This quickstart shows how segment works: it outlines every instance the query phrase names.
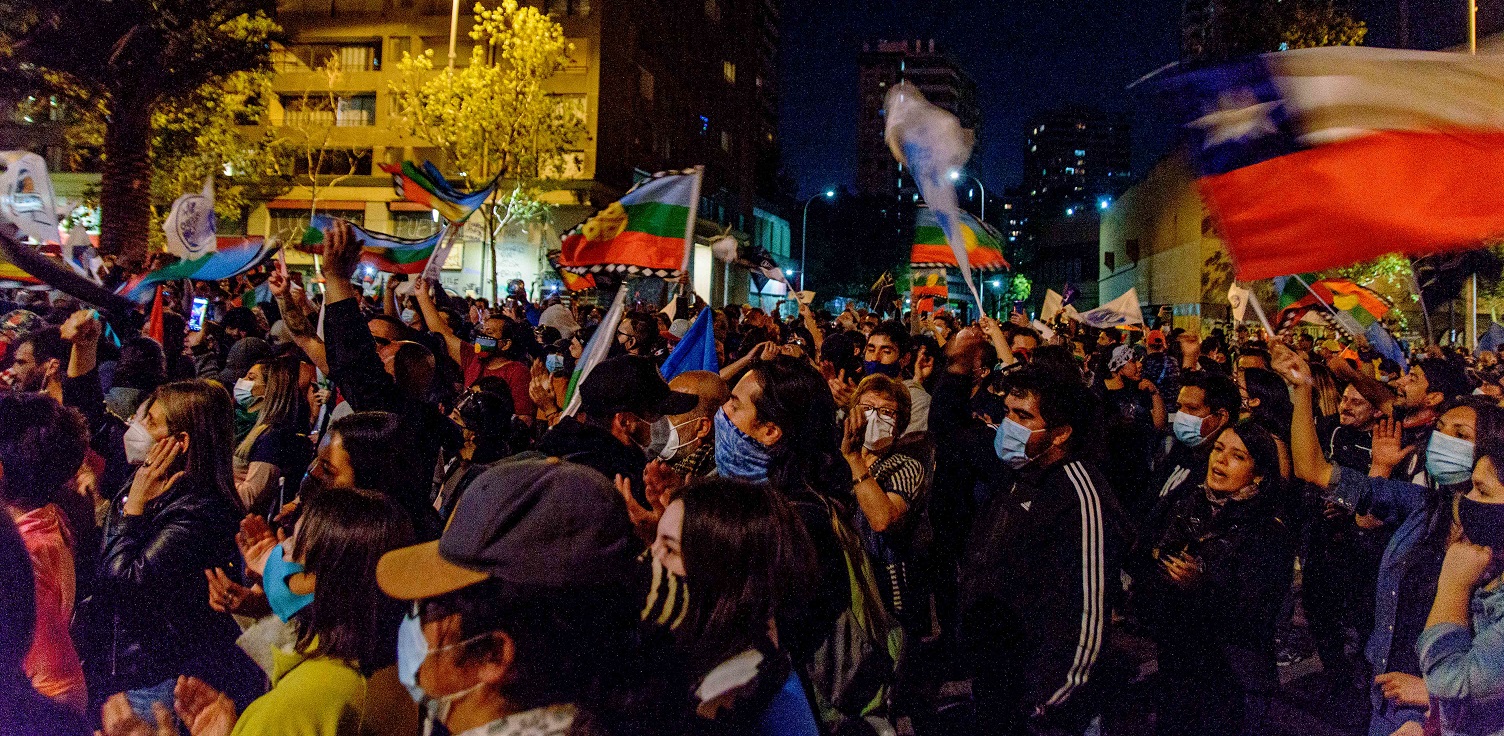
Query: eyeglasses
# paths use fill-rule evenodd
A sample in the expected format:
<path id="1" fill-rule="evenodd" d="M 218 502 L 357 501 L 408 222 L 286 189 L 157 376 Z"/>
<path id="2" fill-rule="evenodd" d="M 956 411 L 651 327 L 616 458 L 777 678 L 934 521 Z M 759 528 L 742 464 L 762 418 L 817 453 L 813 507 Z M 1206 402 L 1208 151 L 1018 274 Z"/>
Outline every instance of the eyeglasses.
<path id="1" fill-rule="evenodd" d="M 888 407 L 880 407 L 864 404 L 858 404 L 858 408 L 864 413 L 871 411 L 878 413 L 878 415 L 888 419 L 895 419 L 897 415 L 896 410 Z"/>

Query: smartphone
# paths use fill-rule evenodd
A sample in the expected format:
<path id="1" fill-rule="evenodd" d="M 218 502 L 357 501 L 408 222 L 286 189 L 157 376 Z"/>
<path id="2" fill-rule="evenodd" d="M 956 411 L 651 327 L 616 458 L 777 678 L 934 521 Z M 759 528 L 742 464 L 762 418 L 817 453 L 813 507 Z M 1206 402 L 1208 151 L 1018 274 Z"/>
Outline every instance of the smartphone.
<path id="1" fill-rule="evenodd" d="M 189 330 L 195 332 L 201 331 L 206 314 L 208 305 L 208 299 L 204 297 L 195 297 L 192 302 L 192 306 L 188 326 Z"/>

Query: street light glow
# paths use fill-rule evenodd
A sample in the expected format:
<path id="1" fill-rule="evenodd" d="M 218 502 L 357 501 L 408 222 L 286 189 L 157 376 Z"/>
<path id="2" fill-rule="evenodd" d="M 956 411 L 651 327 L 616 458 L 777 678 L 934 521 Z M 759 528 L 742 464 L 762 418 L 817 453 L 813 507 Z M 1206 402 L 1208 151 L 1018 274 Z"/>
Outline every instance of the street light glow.
<path id="1" fill-rule="evenodd" d="M 995 288 L 1000 288 L 1002 284 L 1000 279 L 995 279 L 991 281 L 991 285 Z"/>
<path id="2" fill-rule="evenodd" d="M 836 192 L 832 189 L 827 189 L 824 193 L 825 198 L 835 198 Z"/>
<path id="3" fill-rule="evenodd" d="M 959 170 L 954 169 L 949 172 L 949 178 L 953 181 L 957 181 L 960 179 L 961 173 Z"/>
<path id="4" fill-rule="evenodd" d="M 791 268 L 785 268 L 784 271 L 786 276 L 792 277 L 796 273 L 795 269 Z"/>
<path id="5" fill-rule="evenodd" d="M 1073 216 L 1076 209 L 1072 208 L 1067 208 L 1066 211 L 1066 215 L 1069 216 Z"/>

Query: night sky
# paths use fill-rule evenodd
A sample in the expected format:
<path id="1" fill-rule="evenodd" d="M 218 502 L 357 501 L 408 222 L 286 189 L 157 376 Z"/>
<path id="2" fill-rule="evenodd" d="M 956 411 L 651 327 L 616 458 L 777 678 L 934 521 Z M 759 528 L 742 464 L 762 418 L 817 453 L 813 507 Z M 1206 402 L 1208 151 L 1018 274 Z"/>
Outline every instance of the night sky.
<path id="1" fill-rule="evenodd" d="M 1179 58 L 1181 0 L 785 0 L 783 10 L 781 137 L 785 165 L 804 197 L 830 185 L 850 185 L 854 182 L 857 97 L 856 57 L 864 41 L 935 38 L 976 81 L 984 120 L 971 167 L 994 195 L 1020 180 L 1027 120 L 1035 111 L 1065 104 L 1088 104 L 1133 115 L 1135 171 L 1142 173 L 1167 149 L 1174 135 L 1167 122 L 1126 86 L 1145 74 Z M 1466 0 L 1409 0 L 1413 29 L 1411 47 L 1437 48 L 1464 41 Z M 1371 26 L 1368 45 L 1396 46 L 1396 0 L 1362 0 L 1354 12 Z M 1501 26 L 1504 2 L 1480 2 L 1480 37 Z"/>

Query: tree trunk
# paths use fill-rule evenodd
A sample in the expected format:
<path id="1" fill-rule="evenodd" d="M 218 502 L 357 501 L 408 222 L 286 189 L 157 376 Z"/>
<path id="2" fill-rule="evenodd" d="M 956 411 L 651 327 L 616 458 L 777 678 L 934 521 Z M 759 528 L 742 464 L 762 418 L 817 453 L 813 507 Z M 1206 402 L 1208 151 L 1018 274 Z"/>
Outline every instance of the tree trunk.
<path id="1" fill-rule="evenodd" d="M 119 255 L 129 263 L 138 264 L 145 261 L 151 216 L 151 132 L 149 103 L 139 100 L 117 100 L 106 127 L 100 196 L 101 212 L 100 252 Z"/>

